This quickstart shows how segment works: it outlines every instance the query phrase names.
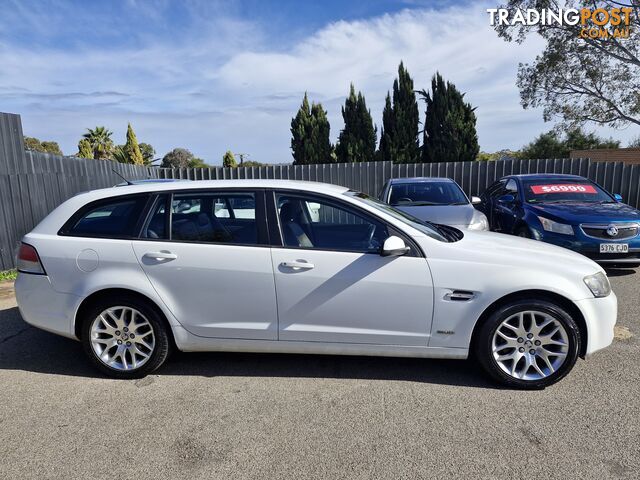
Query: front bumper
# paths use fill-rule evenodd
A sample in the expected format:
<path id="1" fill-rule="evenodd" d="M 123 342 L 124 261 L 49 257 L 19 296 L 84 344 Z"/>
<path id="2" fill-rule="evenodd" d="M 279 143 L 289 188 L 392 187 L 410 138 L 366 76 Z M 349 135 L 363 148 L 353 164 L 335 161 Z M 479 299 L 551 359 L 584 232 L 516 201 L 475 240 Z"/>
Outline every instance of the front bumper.
<path id="1" fill-rule="evenodd" d="M 536 239 L 575 251 L 601 264 L 623 264 L 627 263 L 632 264 L 640 263 L 640 237 L 636 237 L 620 240 L 612 240 L 598 239 L 586 236 L 578 227 L 574 226 L 575 235 L 566 235 L 535 229 L 533 229 L 533 234 Z M 629 244 L 629 252 L 624 254 L 610 253 L 612 254 L 600 253 L 600 244 L 604 243 Z"/>
<path id="2" fill-rule="evenodd" d="M 611 294 L 603 298 L 591 298 L 580 300 L 575 302 L 584 317 L 587 329 L 587 335 L 586 356 L 587 356 L 610 345 L 614 338 L 614 327 L 616 323 L 617 315 L 617 297 L 612 291 Z"/>
<path id="3" fill-rule="evenodd" d="M 81 297 L 74 295 L 57 292 L 53 289 L 48 276 L 42 275 L 19 273 L 14 285 L 16 298 L 21 315 L 25 322 L 37 328 L 67 337 L 76 339 L 74 329 L 74 318 L 77 308 L 81 301 Z"/>

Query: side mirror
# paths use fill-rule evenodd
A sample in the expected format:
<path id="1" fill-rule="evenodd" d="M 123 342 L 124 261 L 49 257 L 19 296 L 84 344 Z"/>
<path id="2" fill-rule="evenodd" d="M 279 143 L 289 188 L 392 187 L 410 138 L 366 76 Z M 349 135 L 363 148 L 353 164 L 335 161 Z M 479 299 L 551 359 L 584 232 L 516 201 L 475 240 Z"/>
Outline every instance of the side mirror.
<path id="1" fill-rule="evenodd" d="M 507 194 L 500 196 L 498 199 L 498 203 L 505 204 L 511 204 L 515 202 L 515 198 L 513 195 L 509 194 Z"/>
<path id="2" fill-rule="evenodd" d="M 618 202 L 622 202 L 623 200 L 623 199 L 622 195 L 616 193 L 615 195 L 614 193 L 614 199 Z"/>
<path id="3" fill-rule="evenodd" d="M 475 205 L 482 203 L 482 199 L 476 196 L 472 196 L 471 198 L 471 202 L 474 206 Z"/>
<path id="4" fill-rule="evenodd" d="M 404 255 L 409 252 L 409 248 L 401 238 L 396 236 L 389 236 L 385 241 L 381 250 L 381 256 L 400 256 Z"/>

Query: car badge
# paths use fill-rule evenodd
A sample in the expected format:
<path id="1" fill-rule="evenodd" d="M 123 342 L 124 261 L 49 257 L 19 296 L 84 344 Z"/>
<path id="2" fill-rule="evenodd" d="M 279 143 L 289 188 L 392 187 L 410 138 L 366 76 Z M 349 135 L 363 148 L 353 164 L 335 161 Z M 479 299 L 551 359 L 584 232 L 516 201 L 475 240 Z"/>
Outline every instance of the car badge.
<path id="1" fill-rule="evenodd" d="M 606 230 L 606 232 L 610 237 L 614 237 L 618 235 L 619 232 L 618 228 L 614 225 L 609 225 Z"/>

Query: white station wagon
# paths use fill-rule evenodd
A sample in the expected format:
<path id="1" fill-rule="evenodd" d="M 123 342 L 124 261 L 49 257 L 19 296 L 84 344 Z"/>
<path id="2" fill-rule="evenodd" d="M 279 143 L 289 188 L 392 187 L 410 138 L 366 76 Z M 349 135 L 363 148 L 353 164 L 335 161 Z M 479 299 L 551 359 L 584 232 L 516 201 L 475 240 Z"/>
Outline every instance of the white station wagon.
<path id="1" fill-rule="evenodd" d="M 421 221 L 361 193 L 328 184 L 266 180 L 234 180 L 143 184 L 93 191 L 75 196 L 58 207 L 24 238 L 18 256 L 17 300 L 24 320 L 37 327 L 81 341 L 91 361 L 106 374 L 122 378 L 140 377 L 161 367 L 171 350 L 269 352 L 395 356 L 466 359 L 471 354 L 493 379 L 513 387 L 540 388 L 558 381 L 571 370 L 578 356 L 584 357 L 611 344 L 618 305 L 602 267 L 577 253 L 540 242 L 493 233 L 465 231 Z"/>

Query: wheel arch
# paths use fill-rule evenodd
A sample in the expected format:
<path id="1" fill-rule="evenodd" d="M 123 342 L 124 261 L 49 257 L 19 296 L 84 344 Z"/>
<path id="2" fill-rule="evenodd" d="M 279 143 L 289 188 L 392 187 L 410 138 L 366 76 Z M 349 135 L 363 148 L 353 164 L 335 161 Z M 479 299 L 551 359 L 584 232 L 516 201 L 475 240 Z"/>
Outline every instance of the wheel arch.
<path id="1" fill-rule="evenodd" d="M 546 300 L 559 305 L 568 311 L 578 326 L 580 337 L 580 345 L 579 356 L 583 358 L 585 357 L 588 341 L 588 333 L 585 319 L 579 307 L 572 301 L 566 297 L 557 293 L 546 290 L 529 289 L 510 293 L 500 298 L 487 307 L 482 313 L 476 322 L 472 333 L 470 345 L 470 352 L 474 352 L 477 339 L 477 335 L 481 327 L 490 315 L 503 306 L 518 300 L 529 300 L 533 299 L 540 300 Z"/>
<path id="2" fill-rule="evenodd" d="M 165 314 L 155 301 L 143 294 L 137 291 L 125 288 L 105 288 L 94 292 L 87 296 L 80 304 L 76 311 L 74 319 L 74 333 L 77 339 L 81 339 L 81 333 L 82 323 L 81 319 L 87 310 L 98 301 L 114 296 L 123 295 L 133 296 L 146 303 L 158 314 L 164 324 L 173 347 L 177 348 L 172 327 Z"/>
<path id="3" fill-rule="evenodd" d="M 525 228 L 528 229 L 531 233 L 531 228 L 530 226 L 524 218 L 520 218 L 515 222 L 511 233 L 516 236 L 518 232 L 521 228 Z"/>

